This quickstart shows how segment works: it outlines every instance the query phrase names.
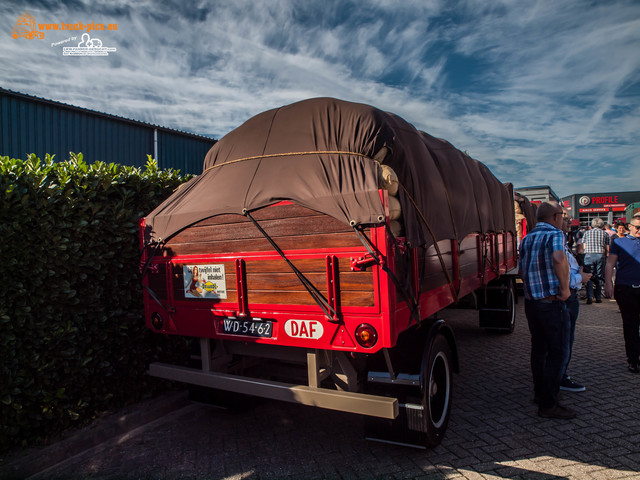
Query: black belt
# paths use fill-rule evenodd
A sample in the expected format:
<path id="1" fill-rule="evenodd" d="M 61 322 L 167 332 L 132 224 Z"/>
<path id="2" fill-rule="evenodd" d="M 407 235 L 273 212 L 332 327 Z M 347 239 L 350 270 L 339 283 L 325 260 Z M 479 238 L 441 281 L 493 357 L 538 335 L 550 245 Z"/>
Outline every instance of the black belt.
<path id="1" fill-rule="evenodd" d="M 530 301 L 541 303 L 549 303 L 560 302 L 555 294 L 541 299 L 530 299 Z"/>

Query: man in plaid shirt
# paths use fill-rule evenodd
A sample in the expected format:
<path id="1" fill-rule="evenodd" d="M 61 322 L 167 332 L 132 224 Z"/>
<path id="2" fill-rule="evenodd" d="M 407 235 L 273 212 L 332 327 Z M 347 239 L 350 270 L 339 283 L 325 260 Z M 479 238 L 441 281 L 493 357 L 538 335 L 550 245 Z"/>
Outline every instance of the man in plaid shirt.
<path id="1" fill-rule="evenodd" d="M 598 217 L 592 220 L 592 228 L 586 232 L 583 238 L 585 246 L 585 252 L 584 265 L 587 271 L 590 270 L 593 275 L 591 280 L 586 284 L 587 304 L 591 304 L 595 296 L 595 303 L 601 303 L 606 258 L 611 241 L 611 237 L 604 229 L 604 223 L 603 219 Z"/>
<path id="2" fill-rule="evenodd" d="M 545 418 L 555 418 L 568 419 L 576 417 L 575 412 L 558 404 L 558 397 L 561 381 L 569 359 L 571 326 L 569 314 L 565 302 L 570 296 L 569 280 L 570 276 L 569 265 L 565 251 L 566 237 L 561 229 L 563 225 L 563 209 L 556 203 L 542 202 L 536 212 L 538 222 L 535 228 L 522 239 L 519 249 L 520 274 L 524 284 L 525 302 L 525 311 L 531 335 L 531 366 L 534 383 L 535 400 L 539 405 L 538 414 Z"/>

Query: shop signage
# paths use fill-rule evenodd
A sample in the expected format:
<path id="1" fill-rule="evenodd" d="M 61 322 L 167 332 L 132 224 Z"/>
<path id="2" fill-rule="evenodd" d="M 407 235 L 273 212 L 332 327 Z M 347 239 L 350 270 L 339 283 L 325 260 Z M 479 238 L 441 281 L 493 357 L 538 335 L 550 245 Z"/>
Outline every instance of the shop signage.
<path id="1" fill-rule="evenodd" d="M 591 199 L 591 203 L 594 204 L 617 203 L 618 203 L 618 196 L 616 195 L 614 196 L 593 196 Z"/>
<path id="2" fill-rule="evenodd" d="M 579 204 L 582 206 L 587 206 L 591 203 L 591 199 L 587 196 L 581 196 L 579 200 Z"/>

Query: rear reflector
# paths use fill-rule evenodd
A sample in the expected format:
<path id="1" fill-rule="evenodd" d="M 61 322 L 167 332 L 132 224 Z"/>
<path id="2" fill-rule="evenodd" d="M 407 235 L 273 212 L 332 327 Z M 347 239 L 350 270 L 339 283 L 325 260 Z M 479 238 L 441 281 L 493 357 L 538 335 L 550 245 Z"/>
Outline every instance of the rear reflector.
<path id="1" fill-rule="evenodd" d="M 355 334 L 356 340 L 359 345 L 365 348 L 371 348 L 377 343 L 378 335 L 374 327 L 368 324 L 362 324 L 357 327 Z"/>
<path id="2" fill-rule="evenodd" d="M 154 328 L 158 330 L 162 329 L 163 325 L 163 320 L 160 314 L 156 312 L 154 312 L 151 316 L 151 323 Z"/>

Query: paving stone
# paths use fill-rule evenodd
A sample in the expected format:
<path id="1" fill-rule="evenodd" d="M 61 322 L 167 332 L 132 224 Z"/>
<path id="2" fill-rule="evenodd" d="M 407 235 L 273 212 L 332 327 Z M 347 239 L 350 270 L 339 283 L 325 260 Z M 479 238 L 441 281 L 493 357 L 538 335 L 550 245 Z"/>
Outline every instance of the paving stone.
<path id="1" fill-rule="evenodd" d="M 85 445 L 79 450 L 50 447 L 15 453 L 0 460 L 0 479 L 27 478 L 34 480 L 87 478 L 103 480 L 128 479 L 367 479 L 377 478 L 458 479 L 640 479 L 640 377 L 626 372 L 620 316 L 614 301 L 581 308 L 570 366 L 571 376 L 587 385 L 586 393 L 562 392 L 561 401 L 579 412 L 577 420 L 540 419 L 533 403 L 529 357 L 530 340 L 521 300 L 518 304 L 516 331 L 510 335 L 489 335 L 477 328 L 477 311 L 445 311 L 442 316 L 453 326 L 459 348 L 461 373 L 454 377 L 453 406 L 449 429 L 441 445 L 429 451 L 365 441 L 362 437 L 363 419 L 359 416 L 272 401 L 262 401 L 245 411 L 231 412 L 200 405 L 180 406 L 141 426 L 140 421 L 127 431 L 112 428 L 99 444 Z M 22 476 L 19 467 L 29 463 L 41 469 Z M 128 416 L 135 419 L 137 412 L 128 411 Z"/>

